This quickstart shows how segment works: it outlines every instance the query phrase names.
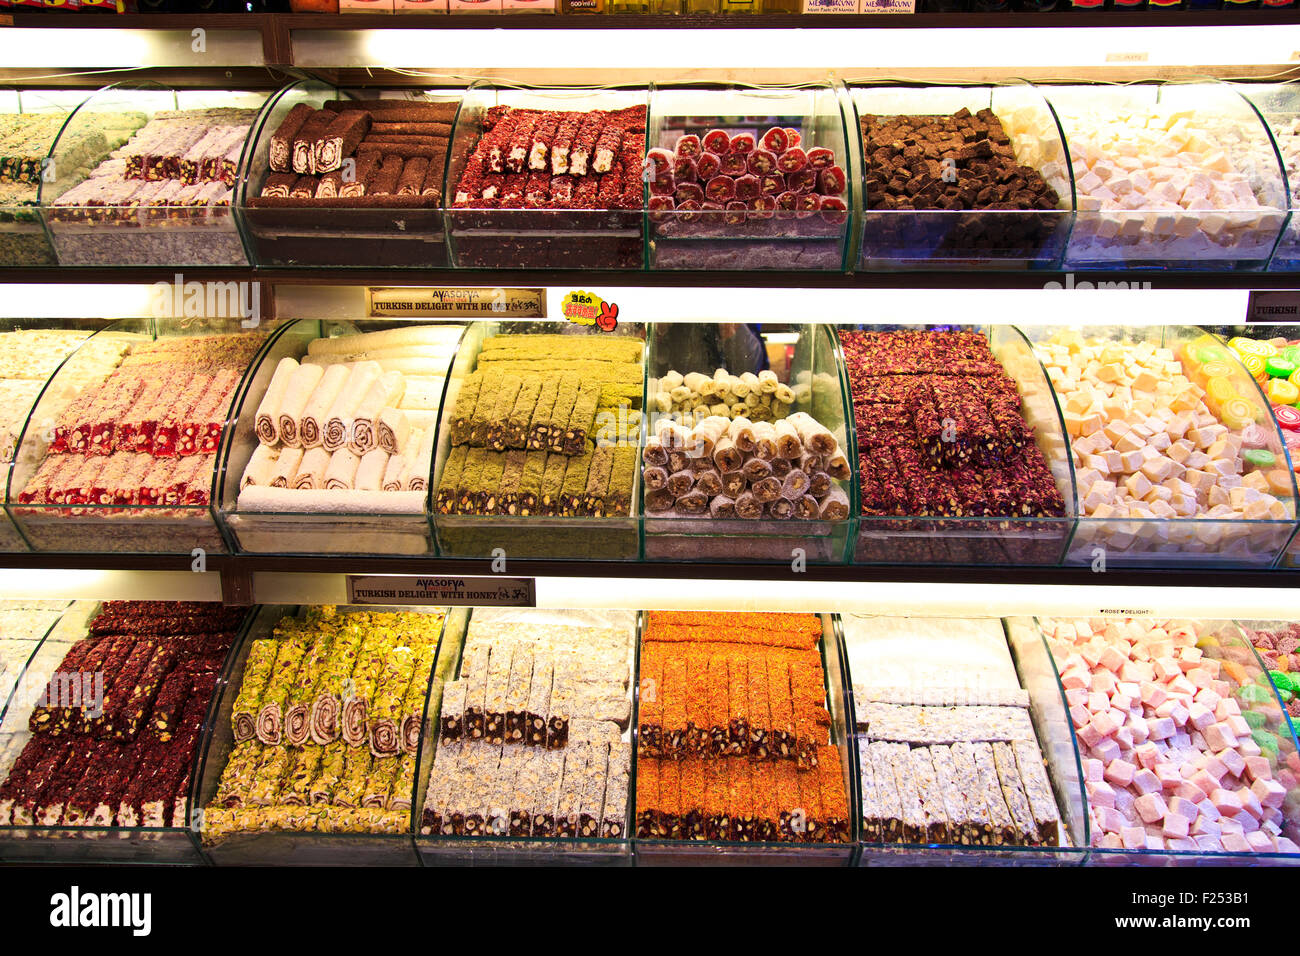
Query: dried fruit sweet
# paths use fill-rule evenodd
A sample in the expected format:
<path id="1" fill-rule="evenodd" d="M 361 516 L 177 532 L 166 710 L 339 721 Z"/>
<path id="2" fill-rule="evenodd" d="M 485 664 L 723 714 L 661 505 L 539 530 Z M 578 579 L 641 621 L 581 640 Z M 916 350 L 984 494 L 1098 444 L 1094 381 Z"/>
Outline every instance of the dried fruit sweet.
<path id="1" fill-rule="evenodd" d="M 746 161 L 746 168 L 752 173 L 763 175 L 777 171 L 778 165 L 778 157 L 777 153 L 766 148 L 755 149 L 755 150 L 748 154 Z"/>
<path id="2" fill-rule="evenodd" d="M 804 169 L 807 165 L 807 153 L 800 147 L 791 147 L 783 152 L 777 159 L 777 167 L 784 173 L 789 173 Z"/>
<path id="3" fill-rule="evenodd" d="M 715 176 L 706 183 L 705 194 L 709 199 L 718 202 L 724 202 L 735 197 L 735 182 L 732 178 L 724 176 Z"/>
<path id="4" fill-rule="evenodd" d="M 766 131 L 760 139 L 761 146 L 772 153 L 778 155 L 790 147 L 790 136 L 784 128 L 774 127 Z"/>

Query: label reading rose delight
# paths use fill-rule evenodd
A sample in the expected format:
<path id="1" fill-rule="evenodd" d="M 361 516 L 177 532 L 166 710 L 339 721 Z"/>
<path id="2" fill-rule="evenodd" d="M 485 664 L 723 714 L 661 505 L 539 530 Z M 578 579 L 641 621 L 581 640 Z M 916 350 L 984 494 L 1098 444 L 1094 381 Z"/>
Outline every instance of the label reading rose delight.
<path id="1" fill-rule="evenodd" d="M 404 604 L 446 606 L 489 606 L 536 607 L 535 579 L 528 578 L 434 575 L 347 575 L 348 603 L 356 605 L 395 605 Z"/>

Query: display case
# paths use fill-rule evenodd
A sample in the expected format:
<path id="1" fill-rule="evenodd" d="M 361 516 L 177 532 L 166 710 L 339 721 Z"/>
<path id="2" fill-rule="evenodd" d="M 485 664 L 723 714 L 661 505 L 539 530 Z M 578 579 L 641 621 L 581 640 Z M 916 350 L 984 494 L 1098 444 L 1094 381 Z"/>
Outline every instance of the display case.
<path id="1" fill-rule="evenodd" d="M 236 651 L 207 735 L 195 796 L 194 830 L 201 836 L 204 857 L 214 865 L 418 865 L 411 839 L 411 809 L 423 792 L 421 766 L 427 767 L 433 753 L 431 736 L 417 725 L 413 749 L 375 757 L 364 739 L 390 690 L 386 676 L 405 659 L 409 677 L 411 649 L 416 653 L 416 687 L 394 693 L 402 716 L 424 716 L 434 661 L 448 624 L 446 610 L 378 607 L 298 608 L 267 606 L 259 609 L 245 640 Z M 335 730 L 345 734 L 333 744 L 320 745 L 316 738 L 319 700 L 332 696 L 338 706 Z M 309 743 L 292 742 L 295 701 L 311 711 Z M 425 632 L 388 620 L 393 614 L 428 616 L 432 643 L 423 640 Z M 264 743 L 268 697 L 278 692 L 275 717 L 274 743 Z M 361 700 L 359 737 L 349 740 L 350 708 Z M 335 664 L 350 652 L 357 666 L 351 674 Z M 410 791 L 404 789 L 407 774 L 387 769 L 410 762 Z M 256 738 L 252 726 L 236 740 L 236 729 L 246 721 L 256 722 Z M 263 709 L 244 714 L 245 701 L 260 701 Z M 306 641 L 296 656 L 291 645 Z M 334 749 L 338 768 L 328 765 Z M 311 754 L 315 766 L 303 769 Z M 373 786 L 382 775 L 383 787 Z"/>
<path id="2" fill-rule="evenodd" d="M 898 340 L 867 333 L 840 331 L 855 426 L 850 440 L 858 485 L 855 513 L 859 514 L 852 560 L 862 563 L 1056 565 L 1066 552 L 1077 512 L 1074 471 L 1058 400 L 1025 334 L 1014 326 L 996 325 L 983 327 L 949 326 L 923 333 L 897 331 Z M 925 372 L 928 391 L 918 399 L 907 383 L 922 376 L 890 372 Z"/>
<path id="3" fill-rule="evenodd" d="M 870 86 L 851 89 L 854 115 L 852 135 L 860 137 L 863 160 L 863 231 L 859 269 L 1054 268 L 1060 263 L 1073 221 L 1074 191 L 1070 166 L 1056 119 L 1041 90 L 1026 83 L 1009 83 L 997 86 Z"/>
<path id="4" fill-rule="evenodd" d="M 293 322 L 261 357 L 240 400 L 222 474 L 221 518 L 240 551 L 267 553 L 431 554 L 434 548 L 428 491 L 439 413 L 449 371 L 465 327 L 460 325 L 424 325 L 378 320 L 324 323 L 306 319 Z M 291 434 L 286 435 L 279 423 L 287 415 Z"/>
<path id="5" fill-rule="evenodd" d="M 1029 330 L 1061 403 L 1075 467 L 1079 517 L 1065 562 L 1080 565 L 1267 567 L 1275 563 L 1294 530 L 1295 490 L 1293 474 L 1276 464 L 1287 459 L 1282 438 L 1257 384 L 1233 354 L 1213 336 L 1193 327 L 1091 327 L 1081 331 L 1041 326 Z"/>
<path id="6" fill-rule="evenodd" d="M 154 265 L 158 266 L 247 265 L 249 261 L 232 209 L 233 189 L 244 174 L 245 146 L 267 98 L 264 93 L 217 90 L 172 90 L 148 82 L 109 86 L 90 97 L 72 113 L 50 153 L 56 175 L 42 183 L 41 207 L 61 266 Z"/>
<path id="7" fill-rule="evenodd" d="M 1089 865 L 1292 865 L 1300 861 L 1296 851 L 1296 744 L 1292 726 L 1262 665 L 1236 622 L 1106 618 L 1083 621 L 1044 618 L 1035 620 L 1060 678 L 1079 741 L 1091 826 Z M 1110 700 L 1105 713 L 1092 702 L 1090 684 L 1100 679 L 1114 686 L 1111 694 L 1125 695 L 1124 684 L 1131 681 L 1140 690 L 1143 717 L 1120 713 L 1117 732 L 1101 724 L 1116 713 Z M 1126 732 L 1135 735 L 1131 758 L 1118 738 Z M 1118 673 L 1110 669 L 1122 657 L 1125 661 Z"/>
<path id="8" fill-rule="evenodd" d="M 191 826 L 192 789 L 202 749 L 198 744 L 215 702 L 211 687 L 220 683 L 226 645 L 243 634 L 241 624 L 232 632 L 196 638 L 136 638 L 132 645 L 156 649 L 160 643 L 188 641 L 192 645 L 168 659 L 166 677 L 151 657 L 148 671 L 134 671 L 133 686 L 155 677 L 157 698 L 147 699 L 138 714 L 147 718 L 131 738 L 114 735 L 130 724 L 117 724 L 104 740 L 95 736 L 101 717 L 110 718 L 118 689 L 113 678 L 131 668 L 131 655 L 117 654 L 123 669 L 106 675 L 102 669 L 81 669 L 111 665 L 124 636 L 98 637 L 89 627 L 102 610 L 98 602 L 75 602 L 51 630 L 32 657 L 10 701 L 0 729 L 0 768 L 5 776 L 4 825 L 0 826 L 0 859 L 12 863 L 110 863 L 195 864 L 203 862 Z M 173 704 L 167 738 L 154 729 L 166 700 Z M 26 767 L 31 773 L 24 788 L 8 789 L 13 776 Z M 70 740 L 69 759 L 55 763 L 61 740 Z M 179 705 L 167 684 L 172 676 L 184 692 Z M 50 781 L 37 792 L 31 783 L 33 775 Z M 134 693 L 115 702 L 132 706 L 140 697 Z M 208 668 L 200 691 L 198 661 Z M 207 647 L 198 646 L 206 638 L 225 638 Z M 112 645 L 96 657 L 97 644 Z M 47 741 L 40 750 L 34 735 Z M 225 616 L 238 621 L 243 612 Z"/>
<path id="9" fill-rule="evenodd" d="M 468 626 L 443 640 L 437 669 L 440 686 L 431 696 L 426 731 L 437 753 L 427 771 L 416 828 L 415 848 L 425 865 L 627 866 L 632 864 L 629 824 L 631 808 L 631 702 L 639 615 L 630 611 L 571 610 L 567 611 L 478 608 L 468 614 Z M 568 663 L 572 655 L 584 655 L 580 676 Z M 586 691 L 607 685 L 612 691 L 608 700 Z M 566 710 L 558 697 L 574 689 Z M 477 705 L 484 726 L 477 729 L 473 713 Z M 563 736 L 550 734 L 563 723 Z M 534 718 L 547 729 L 536 730 Z"/>
<path id="10" fill-rule="evenodd" d="M 862 865 L 1080 865 L 1090 839 L 1078 752 L 1061 688 L 1040 635 L 1030 620 L 891 618 L 849 614 L 840 616 L 847 673 L 854 701 L 863 833 Z"/>
<path id="11" fill-rule="evenodd" d="M 645 383 L 645 325 L 620 323 L 612 334 L 564 322 L 477 322 L 469 326 L 451 370 L 441 414 L 434 474 L 434 523 L 440 555 L 479 558 L 506 558 L 637 560 L 640 550 L 640 474 L 636 464 L 641 444 Z M 503 393 L 514 401 L 498 407 Z M 507 385 L 497 376 L 505 374 L 513 384 Z"/>
<path id="12" fill-rule="evenodd" d="M 123 320 L 113 323 L 71 355 L 47 385 L 28 420 L 9 479 L 9 513 L 33 550 L 171 553 L 221 553 L 228 550 L 213 509 L 223 446 L 246 370 L 282 329 L 271 325 L 232 334 L 225 320 L 169 322 L 161 328 L 152 320 Z"/>
<path id="13" fill-rule="evenodd" d="M 1077 211 L 1062 265 L 1071 269 L 1132 269 L 1261 270 L 1267 265 L 1289 214 L 1286 183 L 1271 136 L 1256 111 L 1229 86 L 1215 83 L 1171 83 L 1118 86 L 1064 86 L 1045 88 L 1045 94 L 1062 127 L 1074 171 Z"/>
<path id="14" fill-rule="evenodd" d="M 642 171 L 646 145 L 648 91 L 641 89 L 529 89 L 479 82 L 465 92 L 447 162 L 448 230 L 453 265 L 459 269 L 575 268 L 640 270 L 645 262 Z"/>
<path id="15" fill-rule="evenodd" d="M 246 176 L 241 179 L 237 203 L 253 261 L 259 265 L 353 267 L 438 268 L 449 264 L 443 221 L 445 163 L 460 98 L 459 89 L 439 88 L 414 92 L 342 91 L 314 80 L 300 80 L 275 93 L 260 120 L 250 149 Z M 356 127 L 336 130 L 341 153 L 320 163 L 293 156 L 295 131 L 325 138 L 328 124 L 307 125 L 314 115 L 337 117 L 352 109 L 365 114 Z M 387 162 L 392 182 L 383 183 L 378 173 Z"/>
<path id="16" fill-rule="evenodd" d="M 10 319 L 0 321 L 0 405 L 3 424 L 0 428 L 0 469 L 6 490 L 24 430 L 29 426 L 39 430 L 52 427 L 53 421 L 29 423 L 30 413 L 46 388 L 47 383 L 70 354 L 106 324 L 105 320 L 52 320 Z M 27 546 L 6 511 L 0 522 L 0 551 L 26 551 Z M 51 395 L 46 407 L 52 413 L 63 408 L 58 399 Z M 110 354 L 118 348 L 114 345 L 101 344 L 95 349 L 106 348 Z"/>
<path id="17" fill-rule="evenodd" d="M 848 257 L 849 210 L 855 208 L 857 192 L 849 179 L 847 119 L 837 90 L 828 85 L 816 84 L 801 88 L 761 88 L 734 86 L 723 89 L 660 86 L 652 89 L 647 179 L 651 269 L 840 271 Z"/>
<path id="18" fill-rule="evenodd" d="M 86 92 L 51 89 L 6 90 L 0 97 L 0 200 L 0 264 L 8 266 L 32 266 L 55 265 L 56 259 L 39 212 L 39 194 L 42 183 L 51 181 L 58 172 L 49 165 L 51 149 L 70 112 L 86 99 Z M 65 151 L 66 157 L 102 155 L 120 143 L 111 129 L 85 129 L 77 138 L 80 144 L 74 151 L 70 141 Z"/>
<path id="19" fill-rule="evenodd" d="M 70 602 L 66 600 L 41 601 L 29 600 L 0 602 L 0 667 L 0 726 L 3 726 L 5 711 L 15 690 L 22 691 L 20 680 L 37 649 L 68 608 Z M 5 753 L 3 771 L 8 773 L 9 747 L 0 748 Z"/>
<path id="20" fill-rule="evenodd" d="M 847 430 L 848 410 L 835 335 L 830 327 L 810 323 L 788 333 L 762 326 L 667 323 L 651 326 L 647 377 L 648 435 L 641 468 L 646 559 L 656 560 L 749 562 L 754 561 L 843 563 L 851 533 L 852 512 Z M 743 437 L 752 430 L 762 440 L 760 448 Z"/>
<path id="21" fill-rule="evenodd" d="M 1234 84 L 1233 88 L 1257 110 L 1267 127 L 1282 163 L 1289 202 L 1287 219 L 1268 266 L 1269 271 L 1294 271 L 1300 267 L 1300 223 L 1296 222 L 1294 213 L 1297 191 L 1300 186 L 1300 130 L 1297 126 L 1297 118 L 1300 114 L 1300 102 L 1296 88 L 1289 84 Z"/>

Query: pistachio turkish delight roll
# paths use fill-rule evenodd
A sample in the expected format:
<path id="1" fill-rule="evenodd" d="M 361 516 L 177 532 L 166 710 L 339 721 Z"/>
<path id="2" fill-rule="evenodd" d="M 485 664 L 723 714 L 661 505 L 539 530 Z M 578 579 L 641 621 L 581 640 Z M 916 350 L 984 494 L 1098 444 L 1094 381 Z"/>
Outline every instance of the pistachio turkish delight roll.
<path id="1" fill-rule="evenodd" d="M 279 802 L 286 805 L 305 806 L 309 804 L 311 795 L 311 786 L 316 777 L 321 762 L 323 747 L 313 744 L 309 744 L 297 750 L 294 760 L 279 797 Z"/>
<path id="2" fill-rule="evenodd" d="M 245 805 L 248 801 L 252 786 L 253 779 L 261 762 L 263 747 L 257 740 L 249 739 L 236 744 L 231 751 L 221 774 L 213 801 L 214 806 L 229 808 L 235 808 Z"/>
<path id="3" fill-rule="evenodd" d="M 261 761 L 253 775 L 248 797 L 248 803 L 258 806 L 270 806 L 277 802 L 286 778 L 293 762 L 295 752 L 289 748 L 278 746 L 268 746 L 263 751 Z"/>
<path id="4" fill-rule="evenodd" d="M 451 418 L 450 442 L 454 446 L 468 444 L 470 429 L 482 386 L 483 378 L 482 374 L 473 374 L 466 377 L 462 383 L 456 399 Z"/>
<path id="5" fill-rule="evenodd" d="M 244 670 L 243 679 L 232 712 L 232 726 L 234 741 L 239 743 L 256 737 L 256 718 L 259 711 L 262 695 L 270 679 L 280 646 L 276 640 L 265 639 L 252 642 Z"/>
<path id="6" fill-rule="evenodd" d="M 437 649 L 437 643 L 426 641 L 416 646 L 414 664 L 410 681 L 401 706 L 402 715 L 400 736 L 402 752 L 412 754 L 418 752 L 421 737 L 425 702 L 429 694 L 430 677 Z"/>
<path id="7" fill-rule="evenodd" d="M 279 746 L 282 737 L 284 708 L 299 667 L 309 647 L 309 639 L 299 636 L 281 640 L 271 674 L 261 698 L 256 720 L 256 735 L 258 740 L 269 746 Z"/>
<path id="8" fill-rule="evenodd" d="M 415 654 L 411 647 L 397 646 L 390 649 L 384 659 L 376 679 L 371 702 L 367 709 L 367 728 L 371 752 L 377 757 L 389 757 L 398 753 L 401 748 L 400 734 L 403 702 L 414 672 Z"/>
<path id="9" fill-rule="evenodd" d="M 362 747 L 368 739 L 368 714 L 378 688 L 377 682 L 383 670 L 385 658 L 395 645 L 395 636 L 376 628 L 366 635 L 357 658 L 356 664 L 344 694 L 340 724 L 341 736 L 350 747 Z"/>
<path id="10" fill-rule="evenodd" d="M 308 791 L 310 804 L 314 806 L 329 805 L 334 799 L 336 791 L 344 775 L 348 748 L 341 740 L 320 747 L 320 759 Z"/>
<path id="11" fill-rule="evenodd" d="M 379 757 L 374 756 L 362 792 L 361 807 L 367 809 L 389 809 L 389 796 L 392 791 L 394 781 L 400 773 L 400 760 L 394 756 Z"/>
<path id="12" fill-rule="evenodd" d="M 400 755 L 397 761 L 397 768 L 392 780 L 388 797 L 388 806 L 389 810 L 409 812 L 413 803 L 417 757 L 414 751 Z"/>
<path id="13" fill-rule="evenodd" d="M 370 775 L 373 758 L 368 749 L 357 746 L 346 746 L 344 750 L 344 767 L 342 775 L 336 788 L 332 802 L 334 806 L 350 808 L 359 808 L 364 800 L 366 788 Z"/>
<path id="14" fill-rule="evenodd" d="M 309 739 L 311 727 L 310 722 L 311 710 L 316 698 L 321 677 L 324 672 L 332 650 L 333 636 L 329 631 L 319 634 L 305 655 L 294 681 L 285 705 L 284 730 L 284 742 L 291 746 L 301 746 Z"/>
<path id="15" fill-rule="evenodd" d="M 341 732 L 341 718 L 342 700 L 348 681 L 351 677 L 363 640 L 362 628 L 354 624 L 348 624 L 337 634 L 332 644 L 329 658 L 321 674 L 311 709 L 309 723 L 310 738 L 317 744 L 329 744 L 338 740 Z"/>
<path id="16" fill-rule="evenodd" d="M 525 445 L 528 450 L 543 450 L 547 447 L 550 421 L 559 393 L 560 380 L 555 377 L 549 377 L 542 380 L 538 395 L 529 424 Z"/>

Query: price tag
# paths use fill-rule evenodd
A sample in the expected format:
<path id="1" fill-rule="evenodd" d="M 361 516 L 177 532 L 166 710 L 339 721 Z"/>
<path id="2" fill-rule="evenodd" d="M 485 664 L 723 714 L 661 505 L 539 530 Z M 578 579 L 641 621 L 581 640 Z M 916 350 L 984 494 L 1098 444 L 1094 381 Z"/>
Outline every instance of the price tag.
<path id="1" fill-rule="evenodd" d="M 438 287 L 414 288 L 372 288 L 368 289 L 368 314 L 373 317 L 473 317 L 485 319 L 500 318 L 546 318 L 546 298 L 544 289 L 514 288 L 460 288 Z"/>
<path id="2" fill-rule="evenodd" d="M 1250 323 L 1294 323 L 1300 320 L 1300 290 L 1270 290 L 1266 291 L 1253 291 L 1249 293 L 1246 321 Z"/>
<path id="3" fill-rule="evenodd" d="M 1145 52 L 1115 52 L 1106 54 L 1105 62 L 1109 63 L 1132 64 L 1145 63 L 1149 61 L 1149 53 Z"/>
<path id="4" fill-rule="evenodd" d="M 535 579 L 492 576 L 347 575 L 349 603 L 360 605 L 401 605 L 535 607 Z"/>

